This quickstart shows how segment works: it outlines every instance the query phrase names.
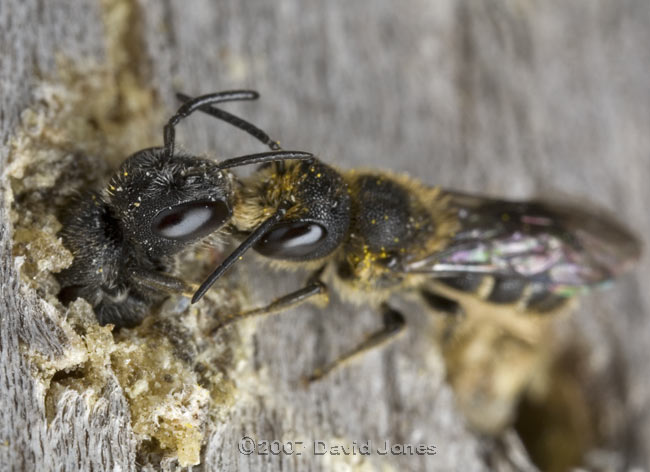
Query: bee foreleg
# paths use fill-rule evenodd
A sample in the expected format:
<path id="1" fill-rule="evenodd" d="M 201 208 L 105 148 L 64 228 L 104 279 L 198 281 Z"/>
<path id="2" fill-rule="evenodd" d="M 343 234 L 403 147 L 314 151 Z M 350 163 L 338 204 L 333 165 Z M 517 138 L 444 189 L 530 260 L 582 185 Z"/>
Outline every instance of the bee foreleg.
<path id="1" fill-rule="evenodd" d="M 327 299 L 328 293 L 327 287 L 320 279 L 323 269 L 322 267 L 309 277 L 307 284 L 302 288 L 278 298 L 269 304 L 265 306 L 242 312 L 228 315 L 221 320 L 220 324 L 213 329 L 211 334 L 215 334 L 220 329 L 229 324 L 240 320 L 246 318 L 273 314 L 285 311 L 289 309 L 294 308 L 308 301 L 314 301 L 314 297 L 320 296 Z"/>
<path id="2" fill-rule="evenodd" d="M 384 303 L 380 307 L 382 312 L 384 325 L 381 330 L 371 334 L 355 348 L 323 367 L 315 369 L 311 374 L 303 380 L 306 384 L 319 380 L 337 368 L 348 362 L 359 355 L 385 344 L 394 338 L 403 331 L 406 325 L 405 319 L 402 314 Z"/>

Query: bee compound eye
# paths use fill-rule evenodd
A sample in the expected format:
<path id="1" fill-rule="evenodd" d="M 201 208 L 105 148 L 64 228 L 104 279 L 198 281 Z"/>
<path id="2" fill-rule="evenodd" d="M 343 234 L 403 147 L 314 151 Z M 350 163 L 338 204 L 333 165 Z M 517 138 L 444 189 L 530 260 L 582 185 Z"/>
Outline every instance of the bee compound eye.
<path id="1" fill-rule="evenodd" d="M 307 258 L 319 249 L 321 245 L 326 239 L 327 233 L 324 227 L 318 224 L 310 222 L 289 222 L 278 224 L 265 234 L 262 238 L 254 247 L 256 251 L 265 256 L 273 258 L 289 259 L 300 258 Z"/>
<path id="2" fill-rule="evenodd" d="M 196 201 L 179 204 L 160 211 L 153 219 L 151 229 L 154 234 L 163 238 L 184 242 L 202 238 L 224 225 L 230 218 L 231 212 L 226 203 L 222 201 Z"/>

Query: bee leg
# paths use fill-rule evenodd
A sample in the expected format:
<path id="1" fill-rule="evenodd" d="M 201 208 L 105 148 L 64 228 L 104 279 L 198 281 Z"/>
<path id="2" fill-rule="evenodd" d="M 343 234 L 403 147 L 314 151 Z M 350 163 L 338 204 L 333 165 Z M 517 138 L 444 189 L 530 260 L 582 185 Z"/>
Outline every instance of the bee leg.
<path id="1" fill-rule="evenodd" d="M 442 341 L 445 342 L 449 341 L 453 336 L 454 332 L 458 325 L 463 320 L 465 313 L 460 304 L 454 300 L 425 289 L 421 289 L 420 293 L 423 299 L 428 306 L 435 311 L 446 316 L 446 321 L 442 336 Z"/>
<path id="2" fill-rule="evenodd" d="M 189 284 L 176 277 L 163 273 L 151 271 L 153 272 L 133 272 L 131 275 L 132 280 L 138 284 L 147 288 L 172 294 L 181 294 L 188 297 L 191 297 L 198 285 L 194 284 Z"/>
<path id="3" fill-rule="evenodd" d="M 328 294 L 328 287 L 320 280 L 324 267 L 319 269 L 310 276 L 305 286 L 295 291 L 278 298 L 269 304 L 265 306 L 226 316 L 211 332 L 212 335 L 225 326 L 229 324 L 245 318 L 274 314 L 296 307 L 308 301 L 314 301 L 314 298 L 319 296 L 327 300 Z"/>
<path id="4" fill-rule="evenodd" d="M 385 344 L 393 339 L 404 330 L 406 324 L 405 319 L 402 314 L 384 303 L 380 307 L 382 312 L 384 325 L 382 329 L 371 334 L 355 348 L 323 367 L 315 369 L 312 374 L 304 379 L 304 383 L 308 384 L 319 380 L 337 368 L 343 365 L 361 354 Z"/>

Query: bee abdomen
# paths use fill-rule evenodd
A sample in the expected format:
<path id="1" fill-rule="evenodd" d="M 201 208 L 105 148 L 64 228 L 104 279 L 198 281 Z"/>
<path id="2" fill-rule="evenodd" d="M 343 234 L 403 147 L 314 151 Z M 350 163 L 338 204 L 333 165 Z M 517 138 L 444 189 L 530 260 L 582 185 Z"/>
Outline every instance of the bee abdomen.
<path id="1" fill-rule="evenodd" d="M 560 295 L 544 289 L 543 291 L 533 292 L 526 301 L 526 306 L 528 310 L 539 313 L 547 313 L 559 308 L 565 304 L 569 299 L 565 296 Z"/>
<path id="2" fill-rule="evenodd" d="M 484 276 L 473 274 L 464 274 L 459 276 L 447 277 L 439 278 L 438 280 L 445 285 L 458 290 L 465 292 L 469 292 L 473 293 L 477 291 L 483 280 Z"/>
<path id="3" fill-rule="evenodd" d="M 493 303 L 514 303 L 522 299 L 523 296 L 528 283 L 525 279 L 519 278 L 493 277 L 493 282 L 492 287 L 487 298 L 487 300 Z"/>
<path id="4" fill-rule="evenodd" d="M 553 311 L 566 303 L 568 298 L 553 292 L 546 288 L 538 285 L 523 278 L 491 276 L 485 276 L 474 274 L 463 274 L 458 276 L 439 278 L 441 283 L 455 289 L 472 294 L 485 301 L 496 304 L 518 304 L 528 311 L 539 313 L 545 313 Z"/>

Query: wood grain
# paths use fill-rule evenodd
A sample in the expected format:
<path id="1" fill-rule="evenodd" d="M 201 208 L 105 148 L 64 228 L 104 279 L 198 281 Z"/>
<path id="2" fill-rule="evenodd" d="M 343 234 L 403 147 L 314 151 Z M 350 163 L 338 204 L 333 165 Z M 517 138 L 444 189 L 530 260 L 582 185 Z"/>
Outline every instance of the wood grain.
<path id="1" fill-rule="evenodd" d="M 650 225 L 648 178 L 650 174 L 650 4 L 641 0 L 568 2 L 507 0 L 478 3 L 455 0 L 428 2 L 282 0 L 277 2 L 225 0 L 160 1 L 138 0 L 131 33 L 139 51 L 128 66 L 148 81 L 168 110 L 172 110 L 177 89 L 192 94 L 251 86 L 262 93 L 261 103 L 232 107 L 279 139 L 286 148 L 310 150 L 339 167 L 375 167 L 407 172 L 433 185 L 515 198 L 572 196 L 608 208 L 635 230 L 648 246 Z M 506 453 L 469 432 L 456 409 L 440 360 L 425 333 L 432 326 L 419 305 L 400 303 L 408 315 L 409 331 L 390 348 L 369 355 L 307 391 L 297 387 L 300 376 L 354 344 L 380 322 L 373 311 L 348 307 L 335 299 L 327 310 L 305 308 L 260 322 L 251 341 L 258 384 L 243 385 L 249 400 L 216 425 L 205 446 L 202 470 L 333 470 L 390 467 L 406 470 L 524 470 L 531 467 L 513 432 L 505 437 Z M 61 352 L 61 338 L 33 291 L 21 288 L 11 250 L 11 230 L 4 202 L 0 209 L 0 462 L 12 470 L 133 470 L 137 468 L 127 405 L 117 385 L 91 409 L 77 393 L 70 393 L 58 421 L 47 425 L 42 392 L 20 350 L 25 346 L 54 358 Z M 645 288 L 650 277 L 647 254 L 637 269 L 610 290 L 588 296 L 567 329 L 587 343 L 594 384 L 601 387 L 614 429 L 603 454 L 619 469 L 650 466 L 650 374 L 646 366 L 650 343 L 650 293 Z M 106 61 L 103 9 L 111 2 L 6 0 L 0 5 L 0 166 L 6 166 L 7 144 L 39 78 L 54 73 L 57 53 L 75 61 Z M 235 446 L 242 435 L 271 439 L 384 441 L 435 444 L 437 455 L 373 457 L 364 462 L 316 456 L 242 456 Z M 204 118 L 182 128 L 183 147 L 226 157 L 259 150 L 248 138 Z M 249 262 L 248 270 L 255 299 L 265 300 L 300 284 L 300 276 L 278 276 Z"/>

